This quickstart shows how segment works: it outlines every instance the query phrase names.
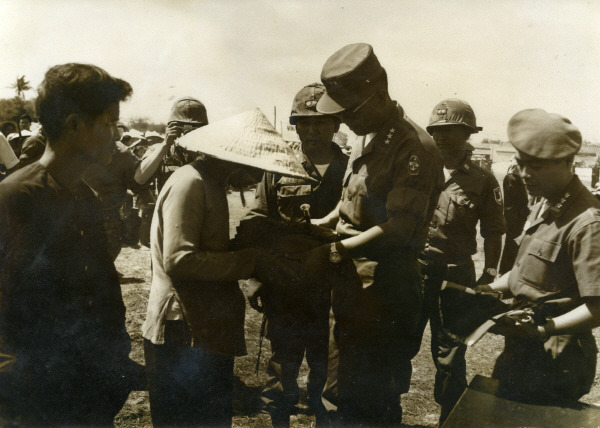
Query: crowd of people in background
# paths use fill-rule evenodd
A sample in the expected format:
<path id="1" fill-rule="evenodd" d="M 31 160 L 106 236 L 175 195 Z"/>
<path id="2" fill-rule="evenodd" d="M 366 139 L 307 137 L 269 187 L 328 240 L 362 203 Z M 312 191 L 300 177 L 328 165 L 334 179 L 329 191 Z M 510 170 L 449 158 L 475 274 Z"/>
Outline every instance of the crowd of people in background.
<path id="1" fill-rule="evenodd" d="M 403 414 L 402 395 L 409 393 L 413 360 L 428 322 L 431 328 L 431 351 L 436 370 L 434 399 L 441 407 L 440 426 L 447 421 L 467 386 L 465 352 L 467 343 L 458 328 L 488 305 L 496 311 L 493 332 L 505 336 L 505 349 L 496 362 L 493 375 L 504 398 L 545 405 L 574 403 L 590 390 L 595 375 L 597 350 L 591 330 L 600 324 L 600 202 L 573 172 L 574 157 L 583 144 L 580 132 L 566 117 L 539 109 L 520 110 L 508 123 L 508 137 L 517 154 L 501 186 L 491 172 L 472 161 L 471 135 L 482 130 L 468 101 L 446 98 L 435 106 L 425 129 L 416 124 L 388 91 L 388 75 L 369 44 L 359 43 L 345 46 L 330 56 L 321 69 L 321 83 L 306 82 L 293 99 L 289 120 L 301 142 L 294 152 L 258 109 L 210 124 L 204 103 L 188 95 L 173 104 L 164 134 L 131 129 L 119 122 L 119 106 L 133 93 L 130 84 L 93 65 L 69 63 L 49 68 L 35 101 L 39 124 L 26 115 L 1 127 L 0 146 L 0 419 L 1 425 L 110 425 L 132 389 L 146 384 L 154 426 L 231 426 L 234 358 L 246 354 L 244 322 L 245 298 L 253 310 L 264 312 L 265 332 L 272 349 L 261 399 L 274 427 L 287 427 L 299 396 L 297 377 L 304 357 L 309 365 L 308 400 L 318 426 L 400 426 Z M 152 284 L 143 329 L 145 368 L 129 360 L 130 340 L 125 327 L 125 308 L 114 263 L 123 245 L 150 247 Z M 230 234 L 227 189 L 241 190 L 256 187 L 255 197 L 233 240 Z M 343 122 L 358 136 L 350 151 L 342 150 L 332 139 Z M 477 232 L 483 238 L 484 268 L 476 273 Z M 245 281 L 245 297 L 238 281 Z"/>

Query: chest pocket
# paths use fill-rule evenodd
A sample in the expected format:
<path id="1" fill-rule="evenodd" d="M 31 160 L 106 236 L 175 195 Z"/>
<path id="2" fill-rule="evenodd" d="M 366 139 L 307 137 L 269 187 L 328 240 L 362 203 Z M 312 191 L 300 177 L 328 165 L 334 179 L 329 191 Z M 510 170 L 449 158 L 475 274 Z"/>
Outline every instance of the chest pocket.
<path id="1" fill-rule="evenodd" d="M 303 218 L 300 206 L 305 203 L 310 203 L 312 192 L 311 184 L 283 184 L 277 191 L 277 207 L 282 218 L 288 221 L 297 221 Z"/>
<path id="2" fill-rule="evenodd" d="M 534 237 L 528 246 L 527 253 L 525 257 L 521 260 L 521 276 L 527 283 L 540 290 L 547 292 L 554 292 L 558 291 L 558 285 L 555 281 L 555 278 L 560 277 L 560 273 L 555 271 L 556 262 L 561 248 L 561 244 L 547 241 Z"/>
<path id="3" fill-rule="evenodd" d="M 478 199 L 477 195 L 463 192 L 459 192 L 450 194 L 448 210 L 445 224 L 450 225 L 451 224 L 458 227 L 471 229 L 475 227 L 478 218 L 477 213 Z"/>

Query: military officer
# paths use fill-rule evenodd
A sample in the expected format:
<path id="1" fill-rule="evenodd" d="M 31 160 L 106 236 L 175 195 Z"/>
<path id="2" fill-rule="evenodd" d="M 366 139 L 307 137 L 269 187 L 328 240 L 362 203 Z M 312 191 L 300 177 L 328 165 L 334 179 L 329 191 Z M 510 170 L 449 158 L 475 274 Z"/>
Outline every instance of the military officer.
<path id="1" fill-rule="evenodd" d="M 515 298 L 514 307 L 530 309 L 532 316 L 523 318 L 519 323 L 506 322 L 498 328 L 505 336 L 505 349 L 496 361 L 493 376 L 500 380 L 503 392 L 517 399 L 544 404 L 576 400 L 589 391 L 595 375 L 597 349 L 591 329 L 600 325 L 600 204 L 572 171 L 574 157 L 581 147 L 582 137 L 578 129 L 565 117 L 539 109 L 528 109 L 515 114 L 508 123 L 508 138 L 517 151 L 516 158 L 520 173 L 529 194 L 543 199 L 533 209 L 526 223 L 513 269 L 490 284 L 478 286 L 479 290 L 497 290 Z"/>
<path id="2" fill-rule="evenodd" d="M 270 290 L 270 296 L 262 296 L 268 321 L 267 332 L 271 345 L 272 354 L 267 371 L 268 379 L 261 398 L 266 404 L 274 426 L 288 426 L 292 408 L 298 401 L 297 375 L 305 353 L 310 372 L 308 382 L 309 403 L 315 414 L 317 426 L 324 426 L 328 420 L 320 398 L 327 376 L 328 339 L 329 335 L 330 290 L 324 286 L 307 285 L 312 292 L 300 296 L 295 295 L 291 302 L 286 302 L 285 284 Z M 303 87 L 294 98 L 289 121 L 294 125 L 301 142 L 302 163 L 308 175 L 315 179 L 314 183 L 266 172 L 256 190 L 256 203 L 252 211 L 286 223 L 296 224 L 306 221 L 301 206 L 309 203 L 311 216 L 323 217 L 335 208 L 341 196 L 342 180 L 347 166 L 348 158 L 332 140 L 340 125 L 339 117 L 319 113 L 316 109 L 317 102 L 325 92 L 325 87 L 317 82 Z M 249 301 L 254 306 L 255 299 L 250 295 Z"/>
<path id="3" fill-rule="evenodd" d="M 352 425 L 399 425 L 401 418 L 400 395 L 408 391 L 411 373 L 411 359 L 415 355 L 410 345 L 412 336 L 416 333 L 422 301 L 421 279 L 417 258 L 418 252 L 423 249 L 430 220 L 443 183 L 440 154 L 432 139 L 406 116 L 403 109 L 389 96 L 386 73 L 369 44 L 358 43 L 345 46 L 332 55 L 323 66 L 321 77 L 327 92 L 317 103 L 317 111 L 328 114 L 337 114 L 359 138 L 354 145 L 345 175 L 341 201 L 335 210 L 317 223 L 334 224 L 341 239 L 322 263 L 336 263 L 349 256 L 353 259 L 362 280 L 362 287 L 352 289 L 344 284 L 333 290 L 333 307 L 336 318 L 336 336 L 339 348 L 338 397 L 340 423 Z M 347 305 L 338 305 L 341 294 Z"/>
<path id="4" fill-rule="evenodd" d="M 501 192 L 498 182 L 492 173 L 471 161 L 468 152 L 472 147 L 467 141 L 471 134 L 479 132 L 482 128 L 477 126 L 474 111 L 467 102 L 457 99 L 446 99 L 437 104 L 433 110 L 427 128 L 440 150 L 444 164 L 445 185 L 435 209 L 429 232 L 428 242 L 421 257 L 425 289 L 425 302 L 421 328 L 425 327 L 428 317 L 430 318 L 432 356 L 437 369 L 434 394 L 436 400 L 441 406 L 440 425 L 444 421 L 466 386 L 465 345 L 459 344 L 447 335 L 442 325 L 442 319 L 458 316 L 457 312 L 441 315 L 440 299 L 445 297 L 440 291 L 443 280 L 447 280 L 472 287 L 476 285 L 475 270 L 472 256 L 477 250 L 476 236 L 478 222 L 484 242 L 485 267 L 477 283 L 489 283 L 495 278 L 502 245 L 502 236 L 505 231 Z"/>

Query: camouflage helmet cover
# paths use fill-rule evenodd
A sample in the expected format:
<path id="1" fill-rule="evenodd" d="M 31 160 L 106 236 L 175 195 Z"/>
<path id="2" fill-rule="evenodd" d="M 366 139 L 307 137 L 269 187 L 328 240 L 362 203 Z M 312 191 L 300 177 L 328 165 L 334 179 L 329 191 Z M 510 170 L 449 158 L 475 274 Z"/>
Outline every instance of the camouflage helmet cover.
<path id="1" fill-rule="evenodd" d="M 319 100 L 325 94 L 325 86 L 319 83 L 312 83 L 302 88 L 295 96 L 292 106 L 289 120 L 290 124 L 295 125 L 298 117 L 302 117 L 318 115 L 322 115 L 324 114 L 317 111 L 316 106 Z"/>
<path id="2" fill-rule="evenodd" d="M 460 125 L 468 128 L 471 133 L 476 133 L 482 130 L 482 127 L 478 127 L 476 123 L 476 118 L 473 110 L 469 104 L 462 100 L 453 98 L 444 100 L 437 104 L 433 110 L 430 117 L 429 124 L 426 129 L 429 134 L 432 134 L 434 128 L 443 126 Z"/>

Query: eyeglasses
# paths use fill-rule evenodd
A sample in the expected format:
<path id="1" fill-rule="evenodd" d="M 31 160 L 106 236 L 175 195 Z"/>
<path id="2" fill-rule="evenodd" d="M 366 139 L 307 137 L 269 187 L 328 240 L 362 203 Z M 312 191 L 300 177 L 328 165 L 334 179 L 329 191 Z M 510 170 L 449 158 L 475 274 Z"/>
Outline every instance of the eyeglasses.
<path id="1" fill-rule="evenodd" d="M 351 114 L 355 114 L 357 112 L 372 98 L 373 98 L 376 93 L 377 92 L 373 92 L 370 96 L 361 103 L 355 108 L 351 111 Z M 347 115 L 347 112 L 346 113 Z"/>

